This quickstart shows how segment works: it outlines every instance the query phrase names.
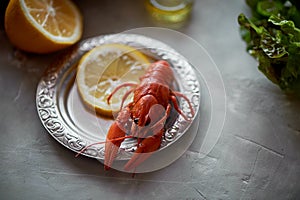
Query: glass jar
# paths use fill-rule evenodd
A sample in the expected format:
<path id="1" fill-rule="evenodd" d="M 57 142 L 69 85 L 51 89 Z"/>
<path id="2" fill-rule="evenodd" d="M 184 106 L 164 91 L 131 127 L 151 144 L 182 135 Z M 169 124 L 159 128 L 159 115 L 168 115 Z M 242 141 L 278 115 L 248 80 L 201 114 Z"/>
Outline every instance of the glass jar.
<path id="1" fill-rule="evenodd" d="M 193 6 L 193 0 L 146 0 L 146 3 L 145 1 L 147 11 L 150 13 L 151 17 L 157 21 L 165 23 L 180 23 L 185 21 L 189 16 Z"/>

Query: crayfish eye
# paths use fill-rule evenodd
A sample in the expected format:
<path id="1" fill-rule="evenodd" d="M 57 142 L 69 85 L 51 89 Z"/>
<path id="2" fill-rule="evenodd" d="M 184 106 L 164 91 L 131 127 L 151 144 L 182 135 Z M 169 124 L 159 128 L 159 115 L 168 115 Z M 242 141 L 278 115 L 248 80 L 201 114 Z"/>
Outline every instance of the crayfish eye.
<path id="1" fill-rule="evenodd" d="M 135 118 L 134 121 L 135 124 L 138 124 L 139 120 L 139 118 Z"/>

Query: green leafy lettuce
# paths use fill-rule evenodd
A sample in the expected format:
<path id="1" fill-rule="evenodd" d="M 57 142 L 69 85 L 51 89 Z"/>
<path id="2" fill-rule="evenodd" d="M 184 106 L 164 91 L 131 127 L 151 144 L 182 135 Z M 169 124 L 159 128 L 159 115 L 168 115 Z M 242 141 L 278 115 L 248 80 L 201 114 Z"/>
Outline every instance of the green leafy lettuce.
<path id="1" fill-rule="evenodd" d="M 264 73 L 267 78 L 277 85 L 283 90 L 289 92 L 294 92 L 300 95 L 300 28 L 299 30 L 300 24 L 299 0 L 245 0 L 252 12 L 252 16 L 249 20 L 243 13 L 239 15 L 238 20 L 240 27 L 240 32 L 243 39 L 247 44 L 247 50 L 252 56 L 258 60 L 259 64 L 258 69 Z"/>

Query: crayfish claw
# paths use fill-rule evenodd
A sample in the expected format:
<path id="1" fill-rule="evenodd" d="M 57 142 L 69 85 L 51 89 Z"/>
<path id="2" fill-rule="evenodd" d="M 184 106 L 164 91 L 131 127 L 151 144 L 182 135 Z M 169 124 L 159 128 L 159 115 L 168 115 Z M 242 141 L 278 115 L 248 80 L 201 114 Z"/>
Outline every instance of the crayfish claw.
<path id="1" fill-rule="evenodd" d="M 114 144 L 112 143 L 114 142 L 107 142 L 105 146 L 105 151 L 104 168 L 105 170 L 109 170 L 111 167 L 118 153 L 119 148 L 120 147 Z"/>
<path id="2" fill-rule="evenodd" d="M 125 164 L 124 169 L 124 170 L 129 171 L 136 168 L 138 166 L 147 159 L 160 147 L 162 136 L 164 132 L 164 130 L 161 130 L 159 134 L 147 137 L 142 141 L 137 149 L 134 153 L 131 159 Z"/>
<path id="3" fill-rule="evenodd" d="M 111 168 L 112 164 L 116 157 L 118 153 L 119 148 L 121 144 L 125 139 L 126 138 L 125 134 L 126 134 L 124 130 L 123 131 L 115 121 L 111 126 L 108 132 L 108 133 L 105 145 L 104 162 L 104 168 L 105 170 L 109 170 Z"/>

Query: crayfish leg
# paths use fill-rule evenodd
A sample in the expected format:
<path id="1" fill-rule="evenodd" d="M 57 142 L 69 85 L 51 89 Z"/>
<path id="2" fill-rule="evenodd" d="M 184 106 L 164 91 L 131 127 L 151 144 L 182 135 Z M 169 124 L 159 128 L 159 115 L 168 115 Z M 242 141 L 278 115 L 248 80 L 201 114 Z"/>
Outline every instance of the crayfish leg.
<path id="1" fill-rule="evenodd" d="M 186 96 L 179 92 L 172 92 L 173 94 L 171 96 L 171 100 L 173 104 L 175 109 L 186 121 L 190 121 L 190 119 L 188 119 L 188 117 L 184 114 L 182 110 L 179 106 L 177 102 L 176 96 L 184 98 L 187 102 L 191 112 L 192 116 L 192 118 L 195 114 L 194 110 L 189 99 Z"/>
<path id="2" fill-rule="evenodd" d="M 107 103 L 110 104 L 110 101 L 113 95 L 120 89 L 124 87 L 137 87 L 137 84 L 136 83 L 132 83 L 126 82 L 122 84 L 117 86 L 111 93 L 107 98 Z M 131 92 L 133 91 L 132 89 Z"/>

